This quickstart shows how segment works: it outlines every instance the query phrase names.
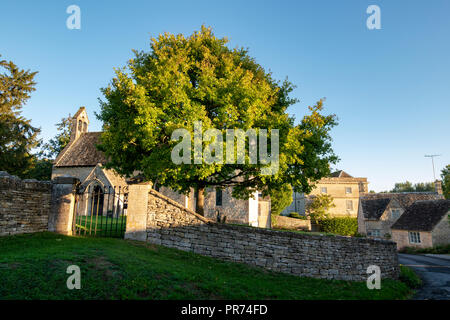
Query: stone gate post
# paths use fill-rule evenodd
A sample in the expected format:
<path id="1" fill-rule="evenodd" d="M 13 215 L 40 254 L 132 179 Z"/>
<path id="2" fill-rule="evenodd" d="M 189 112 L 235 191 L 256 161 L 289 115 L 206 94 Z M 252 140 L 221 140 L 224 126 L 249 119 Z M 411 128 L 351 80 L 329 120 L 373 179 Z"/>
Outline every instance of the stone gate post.
<path id="1" fill-rule="evenodd" d="M 79 182 L 78 178 L 61 176 L 53 179 L 52 182 L 51 205 L 48 224 L 48 230 L 50 231 L 67 235 L 72 235 L 72 225 L 75 207 L 75 196 L 76 186 Z"/>
<path id="2" fill-rule="evenodd" d="M 137 184 L 129 185 L 128 194 L 128 200 L 127 215 L 126 226 L 125 239 L 145 241 L 147 240 L 147 235 L 146 231 L 147 223 L 148 198 L 150 189 L 152 188 L 152 183 L 141 183 Z"/>

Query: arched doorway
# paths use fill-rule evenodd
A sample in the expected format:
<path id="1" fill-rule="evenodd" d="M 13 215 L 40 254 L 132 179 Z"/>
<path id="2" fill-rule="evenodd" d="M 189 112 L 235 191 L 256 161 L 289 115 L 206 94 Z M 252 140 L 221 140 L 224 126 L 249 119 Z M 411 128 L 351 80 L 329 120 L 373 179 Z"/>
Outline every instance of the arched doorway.
<path id="1" fill-rule="evenodd" d="M 96 185 L 93 190 L 93 197 L 92 202 L 93 200 L 93 206 L 92 215 L 98 216 L 102 216 L 103 214 L 104 194 L 104 192 L 101 186 L 97 185 Z"/>

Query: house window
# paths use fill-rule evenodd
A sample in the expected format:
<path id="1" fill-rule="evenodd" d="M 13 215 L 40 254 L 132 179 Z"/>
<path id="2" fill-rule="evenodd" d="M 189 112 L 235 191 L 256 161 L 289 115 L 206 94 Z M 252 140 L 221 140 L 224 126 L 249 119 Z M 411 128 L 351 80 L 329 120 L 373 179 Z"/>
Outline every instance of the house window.
<path id="1" fill-rule="evenodd" d="M 218 188 L 216 188 L 216 206 L 222 206 L 222 189 Z"/>
<path id="2" fill-rule="evenodd" d="M 327 188 L 325 187 L 321 187 L 321 192 L 322 194 L 326 194 L 327 192 Z"/>
<path id="3" fill-rule="evenodd" d="M 420 234 L 419 232 L 409 232 L 409 242 L 412 243 L 421 243 Z"/>
<path id="4" fill-rule="evenodd" d="M 352 192 L 352 188 L 350 187 L 346 187 L 345 190 L 346 190 L 346 194 L 351 194 Z"/>
<path id="5" fill-rule="evenodd" d="M 392 217 L 392 219 L 396 219 L 399 218 L 400 214 L 400 209 L 392 209 L 391 213 Z"/>
<path id="6" fill-rule="evenodd" d="M 346 203 L 346 209 L 349 210 L 353 210 L 353 201 L 351 200 L 347 200 Z"/>
<path id="7" fill-rule="evenodd" d="M 366 233 L 368 233 L 368 236 L 376 237 L 380 237 L 380 233 L 381 234 L 379 229 L 372 229 L 374 230 L 370 230 Z"/>

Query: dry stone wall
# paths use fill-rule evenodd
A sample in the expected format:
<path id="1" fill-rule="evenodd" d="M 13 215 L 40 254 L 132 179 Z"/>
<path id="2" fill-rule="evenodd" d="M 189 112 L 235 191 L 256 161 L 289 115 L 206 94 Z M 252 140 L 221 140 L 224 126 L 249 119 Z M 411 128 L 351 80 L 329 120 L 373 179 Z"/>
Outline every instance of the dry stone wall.
<path id="1" fill-rule="evenodd" d="M 248 264 L 294 275 L 321 278 L 347 280 L 366 280 L 368 276 L 365 270 L 371 265 L 380 266 L 382 278 L 397 278 L 399 273 L 397 253 L 395 243 L 390 241 L 336 236 L 325 236 L 302 234 L 297 233 L 216 223 L 201 216 L 159 193 L 150 189 L 147 201 L 146 232 L 148 242 L 230 261 Z"/>
<path id="2" fill-rule="evenodd" d="M 0 174 L 0 236 L 4 236 L 25 233 L 47 231 L 48 225 L 48 218 L 51 206 L 51 197 L 52 183 L 33 180 L 22 180 L 3 171 Z"/>

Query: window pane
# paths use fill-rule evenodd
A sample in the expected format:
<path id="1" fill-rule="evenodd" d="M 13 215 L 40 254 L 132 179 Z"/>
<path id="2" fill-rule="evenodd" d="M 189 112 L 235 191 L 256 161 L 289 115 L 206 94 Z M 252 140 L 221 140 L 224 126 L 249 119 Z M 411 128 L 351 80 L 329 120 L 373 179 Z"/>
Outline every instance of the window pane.
<path id="1" fill-rule="evenodd" d="M 347 210 L 353 210 L 353 204 L 352 200 L 347 200 L 346 202 L 346 206 Z"/>
<path id="2" fill-rule="evenodd" d="M 216 206 L 222 206 L 222 190 L 220 188 L 216 188 Z"/>

